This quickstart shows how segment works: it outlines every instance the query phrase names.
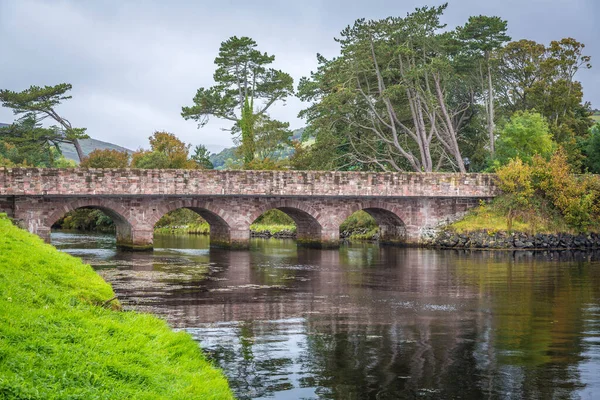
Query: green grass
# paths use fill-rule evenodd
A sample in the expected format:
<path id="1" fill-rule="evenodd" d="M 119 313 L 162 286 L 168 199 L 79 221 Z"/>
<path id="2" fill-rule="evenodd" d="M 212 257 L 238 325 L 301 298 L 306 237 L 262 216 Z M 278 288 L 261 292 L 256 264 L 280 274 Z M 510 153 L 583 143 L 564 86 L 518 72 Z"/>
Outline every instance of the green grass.
<path id="1" fill-rule="evenodd" d="M 170 226 L 166 226 L 155 228 L 154 231 L 155 233 L 168 234 L 206 234 L 206 235 L 210 233 L 210 226 L 206 221 L 201 223 L 192 223 L 182 226 L 175 226 L 177 227 Z"/>
<path id="2" fill-rule="evenodd" d="M 600 123 L 600 111 L 596 111 L 591 117 L 594 121 Z"/>
<path id="3" fill-rule="evenodd" d="M 494 209 L 488 205 L 484 206 L 481 206 L 469 213 L 462 219 L 450 225 L 450 229 L 451 229 L 459 233 L 465 233 L 484 230 L 493 231 L 508 231 L 508 221 L 505 215 L 497 210 Z M 529 224 L 526 222 L 515 220 L 512 227 L 514 231 L 523 232 L 528 232 L 531 228 Z"/>
<path id="4" fill-rule="evenodd" d="M 284 231 L 295 233 L 296 231 L 296 226 L 294 225 L 267 224 L 266 224 L 251 224 L 250 227 L 251 232 L 255 232 L 259 233 L 266 232 L 270 232 L 271 234 L 275 234 Z"/>
<path id="5" fill-rule="evenodd" d="M 493 203 L 483 204 L 471 211 L 462 219 L 450 225 L 448 228 L 458 233 L 465 233 L 485 230 L 489 232 L 509 231 L 533 234 L 538 233 L 575 233 L 568 227 L 563 218 L 550 210 L 547 206 L 541 205 L 528 210 L 520 210 L 513 219 L 512 223 L 512 227 L 509 227 L 507 215 L 501 205 L 502 198 L 498 197 Z"/>
<path id="6" fill-rule="evenodd" d="M 111 310 L 101 306 L 114 296 L 112 289 L 91 267 L 43 242 L 37 237 L 13 226 L 5 216 L 0 216 L 0 399 L 231 399 L 232 395 L 224 376 L 206 361 L 198 346 L 188 334 L 172 332 L 165 322 L 151 315 L 119 311 L 118 303 L 111 302 Z"/>

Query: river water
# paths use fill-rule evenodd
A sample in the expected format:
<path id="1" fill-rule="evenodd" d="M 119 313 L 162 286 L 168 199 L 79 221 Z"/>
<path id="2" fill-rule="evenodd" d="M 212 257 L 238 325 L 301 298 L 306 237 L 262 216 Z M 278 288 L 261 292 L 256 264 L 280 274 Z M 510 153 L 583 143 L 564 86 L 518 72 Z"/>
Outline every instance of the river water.
<path id="1" fill-rule="evenodd" d="M 334 251 L 297 248 L 294 240 L 254 240 L 250 251 L 209 250 L 206 236 L 156 236 L 154 253 L 117 252 L 113 235 L 53 232 L 53 245 L 90 263 L 113 286 L 123 306 L 130 308 L 162 315 L 173 327 L 189 332 L 212 361 L 224 371 L 238 399 L 501 399 L 600 398 L 600 253 L 469 252 L 381 247 L 375 244 L 351 244 Z"/>

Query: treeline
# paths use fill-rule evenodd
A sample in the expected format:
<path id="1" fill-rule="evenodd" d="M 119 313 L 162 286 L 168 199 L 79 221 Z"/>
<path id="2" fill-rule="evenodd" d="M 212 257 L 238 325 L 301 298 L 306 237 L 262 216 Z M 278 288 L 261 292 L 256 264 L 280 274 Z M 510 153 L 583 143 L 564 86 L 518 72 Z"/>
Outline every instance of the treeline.
<path id="1" fill-rule="evenodd" d="M 594 130 L 590 104 L 583 102 L 583 86 L 576 79 L 577 71 L 592 67 L 584 45 L 573 38 L 558 39 L 545 44 L 525 39 L 513 41 L 507 34 L 507 22 L 497 17 L 474 16 L 454 30 L 448 30 L 442 20 L 447 5 L 436 7 L 422 7 L 403 17 L 391 17 L 379 20 L 358 20 L 339 35 L 340 54 L 330 60 L 318 54 L 319 68 L 308 77 L 302 78 L 295 91 L 290 74 L 268 68 L 275 56 L 260 53 L 253 39 L 233 37 L 223 42 L 215 62 L 214 87 L 198 89 L 192 106 L 182 108 L 182 116 L 204 125 L 211 116 L 232 121 L 231 131 L 242 149 L 242 168 L 253 168 L 268 160 L 256 149 L 264 145 L 264 138 L 276 138 L 269 126 L 278 126 L 268 115 L 268 108 L 294 94 L 311 105 L 299 114 L 307 121 L 305 137 L 314 137 L 314 146 L 296 144 L 294 157 L 284 163 L 268 163 L 269 168 L 337 170 L 413 171 L 422 172 L 445 171 L 492 171 L 515 157 L 531 158 L 535 153 L 547 158 L 561 147 L 576 172 L 598 171 L 598 129 Z"/>
<path id="2" fill-rule="evenodd" d="M 115 150 L 94 150 L 80 163 L 80 167 L 89 168 L 126 168 L 128 167 L 146 169 L 212 169 L 213 166 L 209 159 L 209 153 L 203 145 L 199 145 L 195 147 L 194 151 L 190 156 L 190 149 L 191 145 L 187 144 L 180 140 L 172 133 L 157 131 L 149 138 L 150 150 L 144 150 L 141 149 L 133 153 L 130 158 L 129 154 Z"/>
<path id="3" fill-rule="evenodd" d="M 579 69 L 590 68 L 590 57 L 584 54 L 584 45 L 571 38 L 554 41 L 547 45 L 528 40 L 511 41 L 507 34 L 507 22 L 496 17 L 476 16 L 454 30 L 446 30 L 441 20 L 445 6 L 418 9 L 402 18 L 389 18 L 373 21 L 359 20 L 344 30 L 339 39 L 340 55 L 330 60 L 319 56 L 319 69 L 300 82 L 298 93 L 301 98 L 314 103 L 300 114 L 308 120 L 307 130 L 316 136 L 316 144 L 306 157 L 306 167 L 355 170 L 470 171 L 490 170 L 514 157 L 548 156 L 559 147 L 564 147 L 571 164 L 579 171 L 599 168 L 587 155 L 600 152 L 592 143 L 590 129 L 593 124 L 590 105 L 583 102 L 582 84 L 574 79 Z"/>

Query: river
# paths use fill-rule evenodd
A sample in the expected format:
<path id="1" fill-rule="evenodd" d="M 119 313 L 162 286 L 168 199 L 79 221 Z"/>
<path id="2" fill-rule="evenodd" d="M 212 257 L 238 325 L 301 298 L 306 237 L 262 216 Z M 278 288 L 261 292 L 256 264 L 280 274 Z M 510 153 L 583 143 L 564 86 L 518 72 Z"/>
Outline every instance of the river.
<path id="1" fill-rule="evenodd" d="M 88 262 L 112 285 L 125 308 L 151 312 L 164 317 L 172 327 L 189 332 L 212 361 L 224 371 L 238 399 L 494 399 L 600 398 L 600 253 L 561 252 L 513 252 L 433 250 L 379 246 L 375 244 L 350 244 L 333 251 L 298 248 L 293 240 L 255 239 L 250 251 L 209 250 L 207 236 L 156 236 L 154 253 L 132 253 L 116 251 L 114 235 L 53 232 L 53 245 Z"/>

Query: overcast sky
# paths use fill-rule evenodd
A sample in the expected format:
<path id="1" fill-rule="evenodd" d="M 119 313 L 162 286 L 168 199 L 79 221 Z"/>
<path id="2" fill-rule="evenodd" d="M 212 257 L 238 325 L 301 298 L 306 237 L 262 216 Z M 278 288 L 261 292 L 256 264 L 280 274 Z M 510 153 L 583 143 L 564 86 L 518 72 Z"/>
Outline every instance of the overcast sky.
<path id="1" fill-rule="evenodd" d="M 190 105 L 197 88 L 212 86 L 213 62 L 221 42 L 234 35 L 253 37 L 260 49 L 276 56 L 275 67 L 290 73 L 296 82 L 316 67 L 316 52 L 332 57 L 338 53 L 338 46 L 333 40 L 344 27 L 358 18 L 379 18 L 389 16 L 402 16 L 416 7 L 441 4 L 441 1 L 407 0 L 305 0 L 301 2 L 264 0 L 177 1 L 173 0 L 108 0 L 82 1 L 0 0 L 0 88 L 22 90 L 32 85 L 52 85 L 63 82 L 72 83 L 72 98 L 58 110 L 77 127 L 87 127 L 89 136 L 131 148 L 148 147 L 147 138 L 156 130 L 165 130 L 176 134 L 187 143 L 207 145 L 214 152 L 231 145 L 231 134 L 220 129 L 231 124 L 215 121 L 198 131 L 196 122 L 183 120 L 180 115 L 182 105 Z M 584 43 L 595 67 L 578 75 L 584 86 L 586 100 L 600 109 L 600 0 L 455 0 L 451 2 L 443 20 L 451 27 L 464 24 L 470 15 L 496 15 L 508 20 L 509 33 L 514 40 L 526 38 L 544 43 L 565 37 L 573 37 Z M 296 99 L 288 99 L 287 104 L 272 108 L 272 116 L 291 123 L 293 129 L 305 125 L 296 115 L 304 105 Z M 0 122 L 13 122 L 12 111 L 0 107 Z"/>

